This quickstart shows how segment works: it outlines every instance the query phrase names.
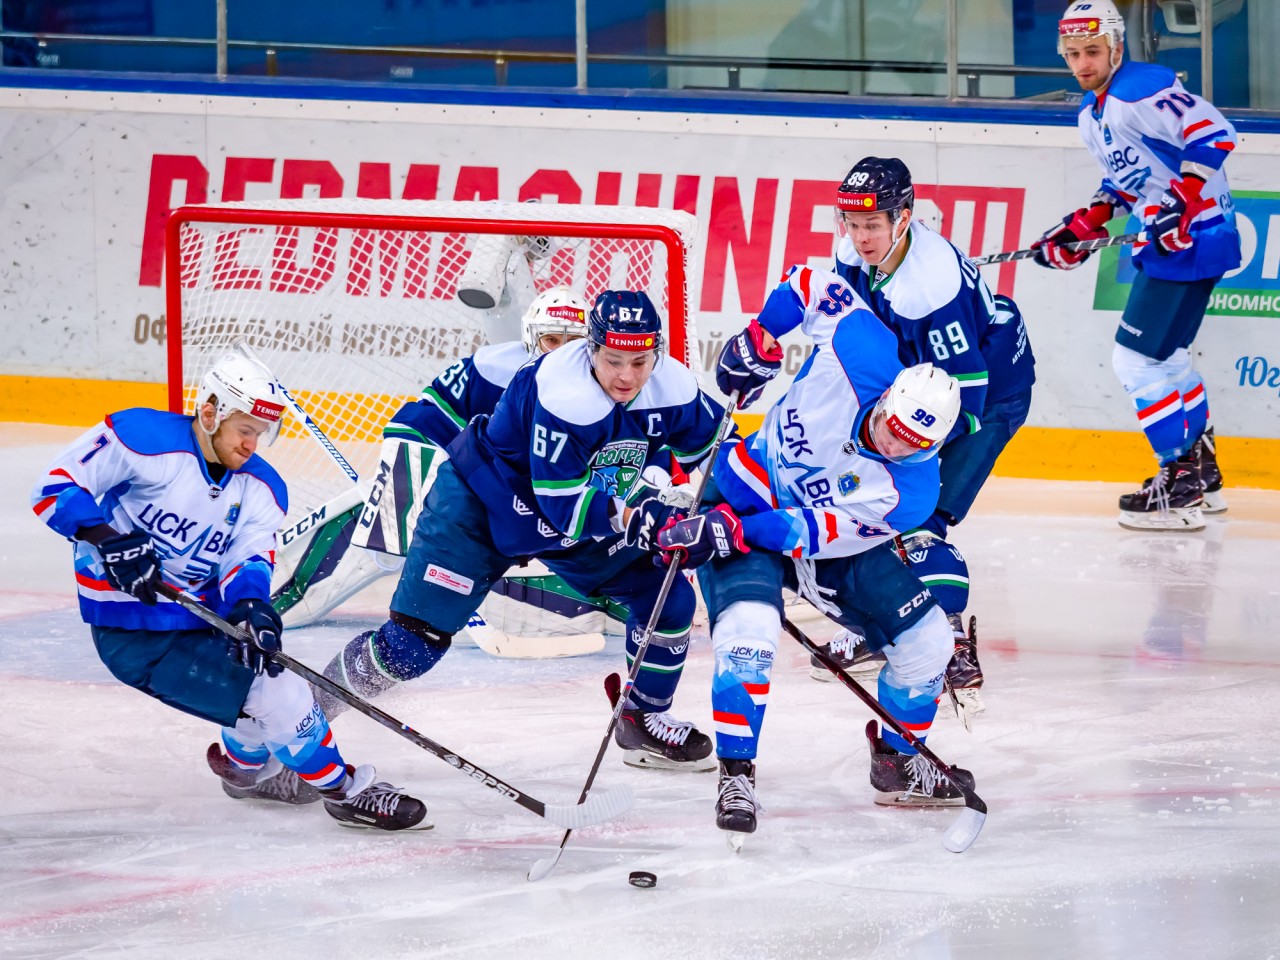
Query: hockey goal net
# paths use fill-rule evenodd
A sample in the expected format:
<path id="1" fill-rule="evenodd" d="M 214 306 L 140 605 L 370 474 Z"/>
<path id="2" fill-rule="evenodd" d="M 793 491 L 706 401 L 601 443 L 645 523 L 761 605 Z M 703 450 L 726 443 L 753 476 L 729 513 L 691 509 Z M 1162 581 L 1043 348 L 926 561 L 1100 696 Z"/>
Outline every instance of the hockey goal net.
<path id="1" fill-rule="evenodd" d="M 554 285 L 568 285 L 591 301 L 604 289 L 646 290 L 666 320 L 668 351 L 698 373 L 702 371 L 691 307 L 696 220 L 686 213 L 659 209 L 525 203 L 344 200 L 327 199 L 232 203 L 182 207 L 168 221 L 166 286 L 169 340 L 169 401 L 171 410 L 191 412 L 200 381 L 211 365 L 242 342 L 261 358 L 364 479 L 376 465 L 382 428 L 398 408 L 454 362 L 485 344 L 519 338 L 519 318 L 535 295 Z M 278 442 L 264 454 L 290 485 L 290 520 L 350 488 L 351 482 L 293 416 L 287 414 Z"/>

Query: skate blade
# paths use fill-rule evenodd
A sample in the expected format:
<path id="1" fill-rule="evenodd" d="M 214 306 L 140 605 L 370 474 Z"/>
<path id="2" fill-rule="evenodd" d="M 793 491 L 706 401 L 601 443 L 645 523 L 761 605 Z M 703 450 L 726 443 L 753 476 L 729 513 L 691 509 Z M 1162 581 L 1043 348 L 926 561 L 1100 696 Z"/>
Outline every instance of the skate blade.
<path id="1" fill-rule="evenodd" d="M 730 831 L 726 835 L 726 839 L 729 846 L 733 853 L 738 854 L 741 850 L 748 834 Z"/>
<path id="2" fill-rule="evenodd" d="M 1206 491 L 1203 495 L 1204 502 L 1201 507 L 1201 511 L 1207 515 L 1215 515 L 1227 512 L 1228 506 L 1225 497 L 1221 491 Z"/>
<path id="3" fill-rule="evenodd" d="M 896 792 L 883 792 L 877 791 L 873 799 L 876 804 L 881 806 L 914 807 L 952 807 L 965 805 L 965 800 L 962 795 L 954 798 L 937 798 L 914 793 L 909 794 L 904 791 Z"/>
<path id="4" fill-rule="evenodd" d="M 692 773 L 700 773 L 709 772 L 718 768 L 718 762 L 714 754 L 697 761 L 673 761 L 667 758 L 641 750 L 623 750 L 623 761 L 626 765 L 637 768 Z"/>
<path id="5" fill-rule="evenodd" d="M 435 824 L 425 818 L 417 824 L 396 830 L 388 830 L 380 828 L 372 824 L 341 819 L 333 818 L 339 825 L 351 829 L 394 834 L 434 829 Z"/>
<path id="6" fill-rule="evenodd" d="M 1141 531 L 1151 530 L 1184 532 L 1204 530 L 1205 524 L 1200 506 L 1189 508 L 1173 508 L 1163 515 L 1156 513 L 1149 514 L 1121 511 L 1118 521 L 1119 525 L 1126 529 Z"/>

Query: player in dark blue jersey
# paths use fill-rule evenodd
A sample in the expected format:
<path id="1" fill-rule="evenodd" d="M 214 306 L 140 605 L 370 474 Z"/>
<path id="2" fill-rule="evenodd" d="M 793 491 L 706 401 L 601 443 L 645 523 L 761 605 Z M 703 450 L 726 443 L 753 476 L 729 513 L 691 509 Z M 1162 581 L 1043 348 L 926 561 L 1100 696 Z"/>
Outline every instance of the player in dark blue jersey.
<path id="1" fill-rule="evenodd" d="M 373 766 L 348 767 L 305 680 L 265 658 L 262 651 L 280 650 L 281 621 L 267 600 L 277 532 L 287 509 L 286 485 L 256 451 L 260 439 L 275 437 L 283 409 L 274 378 L 256 362 L 232 354 L 215 365 L 204 380 L 195 417 L 137 408 L 111 414 L 57 457 L 32 494 L 32 505 L 38 517 L 75 544 L 75 566 L 82 611 L 103 664 L 122 682 L 181 711 L 221 725 L 225 754 L 213 743 L 206 756 L 229 796 L 300 803 L 324 800 L 326 810 L 340 822 L 395 830 L 424 824 L 424 804 L 375 779 Z M 162 583 L 188 592 L 255 637 L 256 646 L 231 640 L 156 591 Z"/>
<path id="2" fill-rule="evenodd" d="M 904 536 L 907 554 L 918 576 L 930 587 L 963 578 L 964 589 L 943 593 L 957 643 L 956 655 L 947 671 L 953 688 L 968 691 L 974 711 L 981 708 L 976 692 L 982 681 L 972 624 L 967 631 L 961 617 L 967 598 L 967 567 L 953 544 L 943 544 L 949 527 L 962 522 L 1002 451 L 1027 418 L 1035 376 L 1033 357 L 1024 320 L 1010 298 L 993 296 L 976 267 L 948 240 L 913 218 L 914 188 L 908 168 L 897 158 L 865 157 L 850 170 L 836 194 L 837 227 L 841 235 L 835 268 L 898 338 L 901 361 L 908 366 L 929 361 L 955 378 L 961 385 L 962 415 L 938 455 L 942 488 L 935 511 L 917 530 Z M 861 651 L 842 636 L 838 643 L 849 663 L 861 659 Z M 825 670 L 815 670 L 815 676 L 830 677 Z"/>
<path id="3" fill-rule="evenodd" d="M 387 622 L 351 641 L 326 671 L 367 697 L 428 672 L 447 651 L 453 639 L 508 567 L 535 556 L 582 595 L 607 597 L 628 609 L 628 657 L 634 656 L 637 636 L 650 617 L 664 574 L 647 553 L 649 537 L 679 509 L 642 481 L 644 467 L 661 454 L 691 466 L 703 460 L 715 440 L 723 409 L 700 390 L 692 372 L 663 352 L 662 322 L 645 293 L 608 290 L 597 298 L 588 321 L 588 339 L 573 342 L 519 370 L 490 417 L 476 417 L 451 444 L 418 520 Z M 688 581 L 678 577 L 664 607 L 616 735 L 631 764 L 712 770 L 710 739 L 688 723 L 672 720 L 669 710 L 686 655 L 695 599 Z"/>

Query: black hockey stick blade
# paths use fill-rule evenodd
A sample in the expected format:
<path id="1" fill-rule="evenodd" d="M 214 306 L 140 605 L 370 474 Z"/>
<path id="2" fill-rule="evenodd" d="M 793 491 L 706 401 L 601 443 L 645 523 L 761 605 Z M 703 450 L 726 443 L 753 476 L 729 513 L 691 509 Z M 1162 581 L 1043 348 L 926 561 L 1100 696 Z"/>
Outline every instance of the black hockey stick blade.
<path id="1" fill-rule="evenodd" d="M 1089 252 L 1101 248 L 1134 243 L 1143 238 L 1142 233 L 1135 233 L 1112 236 L 1091 240 L 1062 244 L 1063 248 L 1076 252 Z M 986 255 L 972 258 L 972 263 L 979 266 L 1002 263 L 1031 258 L 1037 253 L 1033 247 L 1014 251 Z"/>
<path id="2" fill-rule="evenodd" d="M 357 711 L 430 753 L 484 786 L 535 814 L 567 830 L 599 823 L 625 813 L 634 803 L 634 797 L 628 786 L 615 787 L 587 798 L 582 796 L 577 804 L 547 804 L 528 795 L 374 706 L 334 681 L 278 650 L 270 654 L 272 660 L 338 699 Z M 229 623 L 188 594 L 163 583 L 156 588 L 159 594 L 175 602 L 231 638 L 253 642 L 252 636 L 246 631 Z"/>
<path id="3" fill-rule="evenodd" d="M 984 801 L 971 789 L 965 786 L 952 772 L 951 768 L 912 733 L 904 727 L 880 704 L 876 698 L 846 674 L 828 654 L 826 649 L 817 645 L 785 616 L 782 621 L 783 628 L 840 681 L 857 695 L 879 719 L 914 747 L 964 795 L 966 808 L 943 836 L 943 847 L 952 853 L 961 853 L 969 848 L 981 832 L 987 816 L 987 808 Z"/>

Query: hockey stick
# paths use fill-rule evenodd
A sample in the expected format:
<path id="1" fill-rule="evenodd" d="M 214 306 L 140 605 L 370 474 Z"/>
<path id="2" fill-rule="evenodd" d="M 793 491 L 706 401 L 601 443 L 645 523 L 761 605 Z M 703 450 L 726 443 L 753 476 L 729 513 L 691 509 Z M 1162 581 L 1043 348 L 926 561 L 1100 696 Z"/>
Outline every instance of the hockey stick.
<path id="1" fill-rule="evenodd" d="M 1088 252 L 1102 248 L 1133 243 L 1143 238 L 1143 233 L 1134 233 L 1111 236 L 1094 240 L 1081 241 L 1062 244 L 1062 248 L 1075 252 Z M 970 259 L 972 263 L 979 266 L 1009 262 L 1033 257 L 1037 251 L 1033 247 L 1014 251 L 992 254 Z"/>
<path id="2" fill-rule="evenodd" d="M 987 818 L 987 806 L 973 790 L 966 787 L 953 773 L 951 768 L 939 758 L 921 741 L 898 721 L 868 692 L 856 681 L 849 677 L 829 655 L 826 649 L 817 645 L 785 616 L 782 620 L 783 629 L 795 639 L 815 658 L 858 696 L 877 717 L 915 748 L 964 795 L 966 808 L 960 815 L 943 837 L 943 845 L 949 852 L 960 853 L 968 849 L 977 838 Z"/>
<path id="3" fill-rule="evenodd" d="M 337 466 L 344 472 L 353 483 L 359 483 L 359 477 L 357 473 L 328 437 L 282 383 L 249 345 L 247 341 L 241 339 L 236 342 L 236 348 L 245 356 L 267 370 L 282 396 L 307 430 L 326 452 Z"/>
<path id="4" fill-rule="evenodd" d="M 611 717 L 580 795 L 579 802 L 585 801 L 591 788 L 622 712 L 642 666 L 644 656 L 676 576 L 680 575 L 680 563 L 670 562 L 648 622 L 641 636 L 626 683 L 619 691 L 613 706 Z M 704 462 L 706 466 L 702 473 L 688 515 L 693 516 L 697 513 L 717 454 L 730 428 L 732 415 L 737 406 L 740 391 L 735 390 L 730 397 L 713 443 Z M 528 874 L 528 881 L 537 881 L 548 875 L 558 862 L 574 828 L 567 828 L 557 849 L 549 856 L 535 861 Z"/>
<path id="5" fill-rule="evenodd" d="M 547 804 L 525 794 L 369 703 L 340 685 L 283 652 L 277 651 L 270 654 L 272 660 L 361 713 L 444 761 L 452 767 L 540 817 L 569 830 L 602 822 L 626 812 L 634 804 L 634 797 L 627 786 L 613 787 L 588 799 L 584 796 L 577 804 Z M 231 624 L 188 594 L 163 583 L 157 587 L 157 593 L 175 602 L 229 637 L 254 643 L 249 632 Z"/>

